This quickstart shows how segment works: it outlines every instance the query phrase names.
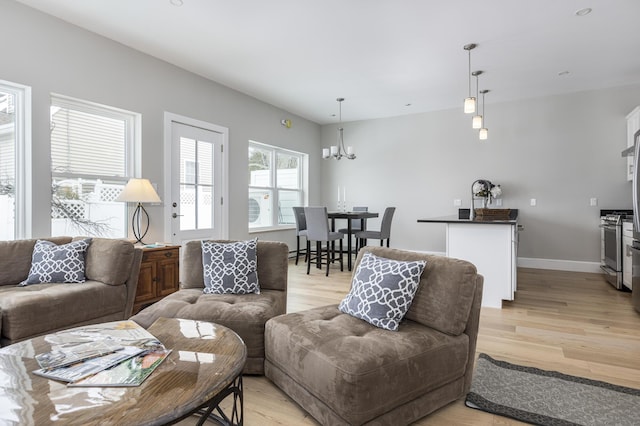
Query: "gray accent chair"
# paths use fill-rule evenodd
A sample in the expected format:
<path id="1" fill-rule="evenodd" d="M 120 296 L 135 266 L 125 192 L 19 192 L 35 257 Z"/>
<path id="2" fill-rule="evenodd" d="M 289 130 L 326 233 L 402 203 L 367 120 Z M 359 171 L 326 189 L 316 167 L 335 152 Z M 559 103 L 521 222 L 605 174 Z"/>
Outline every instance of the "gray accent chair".
<path id="1" fill-rule="evenodd" d="M 307 274 L 310 274 L 311 263 L 315 261 L 319 268 L 323 263 L 322 258 L 326 256 L 326 276 L 329 275 L 330 264 L 334 262 L 335 253 L 331 248 L 331 243 L 339 239 L 339 256 L 340 270 L 343 271 L 343 245 L 342 240 L 344 235 L 342 233 L 330 231 L 328 215 L 326 207 L 304 207 L 307 226 Z M 311 242 L 316 241 L 316 247 L 315 256 L 311 256 Z M 325 256 L 323 256 L 322 243 L 326 243 Z"/>
<path id="2" fill-rule="evenodd" d="M 180 275 L 181 275 L 180 290 L 147 307 L 130 318 L 147 329 L 160 317 L 190 319 L 217 323 L 232 329 L 241 337 L 247 347 L 247 359 L 243 374 L 264 374 L 264 329 L 266 321 L 271 318 L 286 313 L 288 266 L 288 247 L 284 242 L 264 241 L 259 240 L 257 244 L 257 270 L 261 294 L 204 294 L 204 277 L 201 241 L 189 241 L 183 247 Z"/>
<path id="3" fill-rule="evenodd" d="M 380 246 L 383 246 L 383 241 L 386 240 L 386 247 L 389 247 L 391 227 L 393 217 L 396 207 L 386 207 L 383 217 L 380 230 L 378 231 L 363 230 L 356 233 L 356 251 L 358 250 L 358 246 L 362 247 L 367 245 L 367 239 L 380 239 Z"/>
<path id="4" fill-rule="evenodd" d="M 268 321 L 265 330 L 265 376 L 323 425 L 407 425 L 466 395 L 471 386 L 482 297 L 483 278 L 471 263 L 461 260 L 381 247 L 366 246 L 362 249 L 356 261 L 356 271 L 364 253 L 368 251 L 378 256 L 398 260 L 427 260 L 426 266 L 420 278 L 419 286 L 410 308 L 396 331 L 383 330 L 339 310 L 337 304 L 279 316 Z"/>

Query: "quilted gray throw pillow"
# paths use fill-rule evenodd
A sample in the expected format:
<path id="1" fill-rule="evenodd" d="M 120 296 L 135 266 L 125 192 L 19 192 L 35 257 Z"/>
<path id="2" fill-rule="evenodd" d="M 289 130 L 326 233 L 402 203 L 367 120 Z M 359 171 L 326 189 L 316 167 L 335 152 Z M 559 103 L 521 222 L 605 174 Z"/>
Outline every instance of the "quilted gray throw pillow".
<path id="1" fill-rule="evenodd" d="M 257 271 L 257 238 L 252 240 L 237 242 L 222 242 L 202 241 L 202 255 L 205 287 L 203 292 L 209 294 L 239 294 L 260 293 Z"/>
<path id="2" fill-rule="evenodd" d="M 21 286 L 40 283 L 81 283 L 85 282 L 85 256 L 92 239 L 88 238 L 61 245 L 57 245 L 53 242 L 41 240 L 37 240 L 34 246 L 32 257 L 32 262 L 28 278 L 19 284 Z"/>
<path id="3" fill-rule="evenodd" d="M 420 278 L 427 261 L 400 261 L 380 257 L 368 252 L 363 255 L 352 282 L 351 290 L 339 305 L 339 310 L 345 313 L 368 322 L 377 327 L 392 331 L 397 331 L 400 322 L 404 317 L 412 302 L 419 285 Z"/>

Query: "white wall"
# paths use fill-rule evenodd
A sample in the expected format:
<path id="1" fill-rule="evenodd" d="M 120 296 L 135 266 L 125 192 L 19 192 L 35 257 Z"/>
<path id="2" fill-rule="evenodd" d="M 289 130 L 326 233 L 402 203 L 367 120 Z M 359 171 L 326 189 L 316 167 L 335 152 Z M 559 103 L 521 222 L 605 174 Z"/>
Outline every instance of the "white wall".
<path id="1" fill-rule="evenodd" d="M 142 113 L 142 175 L 158 185 L 159 193 L 163 194 L 163 112 L 167 111 L 229 128 L 229 176 L 230 206 L 229 229 L 231 238 L 238 239 L 248 238 L 248 183 L 247 162 L 248 140 L 254 140 L 306 153 L 316 152 L 320 138 L 320 126 L 211 81 L 9 0 L 0 0 L 0 39 L 4 40 L 0 60 L 0 79 L 31 86 L 33 90 L 33 145 L 34 159 L 31 171 L 34 183 L 33 204 L 34 216 L 33 237 L 45 236 L 50 234 L 50 183 L 49 116 L 50 94 L 56 93 Z M 146 241 L 164 241 L 163 206 L 149 206 L 151 227 Z M 257 234 L 262 239 L 285 241 L 295 248 L 294 231 Z M 311 160 L 311 192 L 319 195 L 319 159 Z M 288 130 L 279 123 L 284 118 L 292 119 L 294 125 Z"/>
<path id="2" fill-rule="evenodd" d="M 486 112 L 489 140 L 482 142 L 477 139 L 477 131 L 471 130 L 471 118 L 459 109 L 343 124 L 345 143 L 356 147 L 358 159 L 354 160 L 325 160 L 323 164 L 323 199 L 333 208 L 337 203 L 337 185 L 346 185 L 348 206 L 363 205 L 381 213 L 386 206 L 397 206 L 392 229 L 392 246 L 434 252 L 445 252 L 444 224 L 417 224 L 416 219 L 458 214 L 452 200 L 461 198 L 463 207 L 470 207 L 470 185 L 475 179 L 485 178 L 503 187 L 503 207 L 520 209 L 520 222 L 525 228 L 520 234 L 519 258 L 565 260 L 564 266 L 579 270 L 582 262 L 591 262 L 591 270 L 600 257 L 599 209 L 604 208 L 631 208 L 631 186 L 625 175 L 626 160 L 619 154 L 626 146 L 626 114 L 640 103 L 640 85 L 499 104 L 487 103 Z M 335 143 L 336 125 L 325 125 L 322 129 L 322 144 L 326 147 Z M 589 207 L 590 197 L 598 197 L 598 207 Z M 531 198 L 537 198 L 537 207 L 528 205 Z M 370 223 L 372 228 L 379 228 L 379 221 Z"/>

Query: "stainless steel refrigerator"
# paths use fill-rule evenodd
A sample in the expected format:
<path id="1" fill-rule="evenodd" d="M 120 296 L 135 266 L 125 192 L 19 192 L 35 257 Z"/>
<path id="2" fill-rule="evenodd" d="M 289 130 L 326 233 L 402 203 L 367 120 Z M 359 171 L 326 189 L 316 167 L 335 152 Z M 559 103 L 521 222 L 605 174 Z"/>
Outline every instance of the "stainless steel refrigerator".
<path id="1" fill-rule="evenodd" d="M 633 241 L 631 249 L 633 262 L 632 275 L 632 302 L 636 311 L 640 312 L 640 191 L 640 130 L 634 134 L 634 162 L 632 188 L 633 206 Z"/>

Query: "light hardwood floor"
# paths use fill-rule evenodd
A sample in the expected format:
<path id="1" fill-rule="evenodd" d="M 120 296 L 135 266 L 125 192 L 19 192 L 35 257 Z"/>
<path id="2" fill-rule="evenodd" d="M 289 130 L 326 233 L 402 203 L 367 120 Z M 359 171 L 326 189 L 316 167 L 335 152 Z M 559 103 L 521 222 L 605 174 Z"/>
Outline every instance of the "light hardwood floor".
<path id="1" fill-rule="evenodd" d="M 503 309 L 482 308 L 477 351 L 486 353 L 495 358 L 511 362 L 605 381 L 629 387 L 640 388 L 640 315 L 632 307 L 630 293 L 616 291 L 598 274 L 528 269 L 518 269 L 518 290 L 514 302 L 503 302 Z M 314 420 L 264 377 L 249 376 L 244 378 L 245 424 L 249 426 L 290 425 L 318 425 Z M 309 277 L 301 261 L 297 267 L 291 261 L 289 271 L 288 296 L 288 313 L 324 305 L 338 303 L 348 291 L 352 273 L 333 267 L 328 278 L 319 270 L 313 268 Z M 461 399 L 418 421 L 415 425 L 518 425 L 522 423 L 465 407 Z"/>

